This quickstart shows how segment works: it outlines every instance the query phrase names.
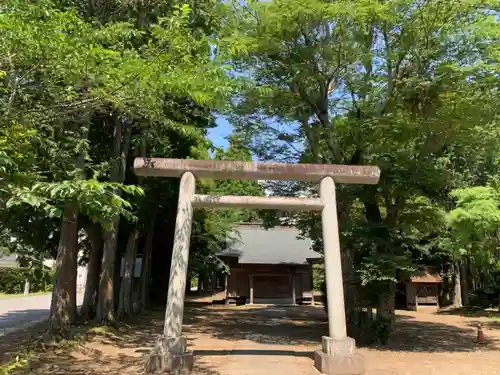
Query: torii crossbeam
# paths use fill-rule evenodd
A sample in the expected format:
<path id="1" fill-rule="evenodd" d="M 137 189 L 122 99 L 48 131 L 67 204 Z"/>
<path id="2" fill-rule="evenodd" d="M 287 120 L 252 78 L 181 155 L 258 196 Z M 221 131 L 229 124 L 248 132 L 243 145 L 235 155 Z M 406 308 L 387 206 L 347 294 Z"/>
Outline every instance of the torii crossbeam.
<path id="1" fill-rule="evenodd" d="M 182 327 L 192 221 L 193 208 L 216 207 L 234 207 L 267 209 L 321 211 L 328 306 L 329 336 L 322 337 L 322 349 L 315 352 L 315 365 L 321 373 L 339 375 L 346 374 L 355 375 L 364 373 L 363 359 L 355 350 L 355 341 L 347 336 L 345 314 L 342 271 L 337 212 L 335 183 L 356 184 L 377 184 L 380 177 L 380 169 L 375 166 L 361 166 L 313 164 L 256 163 L 236 161 L 170 159 L 159 158 L 135 158 L 134 168 L 137 175 L 155 177 L 181 177 L 165 319 L 164 332 L 158 339 L 155 348 L 151 354 L 146 371 L 150 373 L 189 374 L 193 363 L 193 353 L 186 350 L 186 338 L 182 336 Z M 265 197 L 243 196 L 220 196 L 200 195 L 195 193 L 196 178 L 204 178 L 245 180 L 289 180 L 315 182 L 320 183 L 320 198 Z"/>

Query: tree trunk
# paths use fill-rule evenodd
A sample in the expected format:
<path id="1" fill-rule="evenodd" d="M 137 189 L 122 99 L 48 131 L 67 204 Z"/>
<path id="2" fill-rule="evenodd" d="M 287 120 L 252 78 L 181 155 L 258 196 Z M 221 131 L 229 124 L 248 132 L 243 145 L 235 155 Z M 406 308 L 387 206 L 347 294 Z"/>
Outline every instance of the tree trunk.
<path id="1" fill-rule="evenodd" d="M 385 345 L 388 341 L 393 328 L 395 317 L 395 308 L 396 286 L 395 282 L 390 282 L 388 287 L 388 291 L 380 294 L 378 304 L 377 311 L 378 331 L 376 332 L 377 338 L 380 342 L 380 343 Z"/>
<path id="2" fill-rule="evenodd" d="M 82 319 L 86 321 L 94 318 L 96 313 L 96 309 L 98 292 L 98 288 L 102 255 L 102 246 L 101 231 L 99 225 L 95 224 L 89 229 L 88 234 L 91 246 L 87 268 L 87 278 L 86 282 L 83 302 L 80 313 Z"/>
<path id="3" fill-rule="evenodd" d="M 119 223 L 119 217 L 115 217 L 112 221 L 112 229 L 104 231 L 103 238 L 104 244 L 99 285 L 97 313 L 96 318 L 98 321 L 106 324 L 111 323 L 115 320 L 114 313 L 114 271 L 116 256 L 117 235 Z"/>
<path id="4" fill-rule="evenodd" d="M 114 283 L 117 241 L 120 217 L 118 216 L 112 219 L 111 228 L 104 231 L 103 238 L 104 242 L 103 249 L 103 254 L 99 287 L 99 293 L 97 313 L 96 317 L 98 321 L 106 324 L 113 323 L 115 319 L 114 300 Z M 131 132 L 130 123 L 127 127 L 121 118 L 116 118 L 115 121 L 114 133 L 113 156 L 115 160 L 111 173 L 110 180 L 114 182 L 123 182 L 125 177 L 127 156 L 130 142 Z"/>
<path id="5" fill-rule="evenodd" d="M 77 286 L 78 264 L 78 220 L 79 210 L 78 201 L 66 202 L 64 207 L 59 241 L 57 253 L 54 280 L 49 318 L 49 331 L 53 334 L 60 335 L 64 337 L 68 336 L 70 325 L 75 322 L 77 314 Z M 72 124 L 78 129 L 74 129 L 79 135 L 82 141 L 88 139 L 89 129 L 85 126 L 81 127 L 82 124 L 87 125 L 89 112 L 86 111 L 81 115 L 79 124 Z M 84 170 L 85 164 L 84 153 L 80 152 L 75 158 L 75 170 L 78 174 L 76 178 L 85 179 L 85 174 Z"/>
<path id="6" fill-rule="evenodd" d="M 460 274 L 461 278 L 462 298 L 462 304 L 465 306 L 469 306 L 469 279 L 468 274 L 469 276 L 468 267 L 468 262 L 463 260 L 460 264 L 461 270 Z"/>
<path id="7" fill-rule="evenodd" d="M 461 308 L 462 306 L 462 295 L 461 280 L 460 263 L 457 261 L 454 265 L 454 282 L 453 303 L 453 307 L 456 308 Z"/>
<path id="8" fill-rule="evenodd" d="M 454 276 L 453 267 L 449 267 L 444 273 L 443 282 L 439 290 L 439 307 L 446 307 L 452 305 L 453 301 Z"/>
<path id="9" fill-rule="evenodd" d="M 389 321 L 393 321 L 395 316 L 395 300 L 396 284 L 391 281 L 388 291 L 380 294 L 378 303 L 377 312 L 377 319 L 381 319 Z"/>
<path id="10" fill-rule="evenodd" d="M 206 293 L 209 289 L 209 279 L 208 272 L 204 271 L 200 274 L 199 279 L 198 290 L 204 293 L 205 291 Z M 201 290 L 200 288 L 201 286 Z"/>
<path id="11" fill-rule="evenodd" d="M 358 285 L 357 281 L 359 277 L 354 267 L 354 259 L 355 249 L 351 248 L 343 249 L 342 258 L 342 266 L 345 298 L 345 306 L 348 311 L 352 309 L 357 307 L 357 303 L 359 298 L 359 292 Z"/>
<path id="12" fill-rule="evenodd" d="M 228 293 L 228 280 L 229 276 L 228 273 L 224 273 L 224 286 L 225 304 L 229 304 Z M 314 292 L 313 290 L 312 297 L 312 304 L 314 307 Z"/>
<path id="13" fill-rule="evenodd" d="M 150 284 L 151 262 L 152 256 L 153 244 L 155 225 L 155 221 L 156 220 L 152 219 L 146 236 L 146 240 L 143 253 L 143 257 L 141 270 L 140 287 L 140 294 L 139 309 L 141 310 L 148 309 L 150 304 L 149 288 Z"/>
<path id="14" fill-rule="evenodd" d="M 133 281 L 134 277 L 135 263 L 137 245 L 137 241 L 139 234 L 139 232 L 135 227 L 129 236 L 124 261 L 124 271 L 121 283 L 119 301 L 119 305 L 117 315 L 118 319 L 122 319 L 133 315 L 132 303 Z"/>
<path id="15" fill-rule="evenodd" d="M 53 289 L 49 320 L 49 330 L 54 334 L 64 337 L 68 337 L 70 325 L 74 323 L 76 316 L 77 267 L 77 258 L 78 248 L 77 244 L 78 224 L 78 207 L 76 203 L 69 203 L 65 205 L 63 214 L 60 238 L 57 254 Z"/>
<path id="16" fill-rule="evenodd" d="M 198 272 L 198 280 L 197 289 L 197 293 L 202 293 L 204 291 L 203 278 L 203 274 L 200 272 Z"/>

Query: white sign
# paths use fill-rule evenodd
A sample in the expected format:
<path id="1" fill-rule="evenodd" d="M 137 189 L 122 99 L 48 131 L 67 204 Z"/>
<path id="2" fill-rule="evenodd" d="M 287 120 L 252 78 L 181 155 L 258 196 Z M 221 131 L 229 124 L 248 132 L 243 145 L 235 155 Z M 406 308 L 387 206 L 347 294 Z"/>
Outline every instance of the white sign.
<path id="1" fill-rule="evenodd" d="M 142 266 L 142 257 L 138 257 L 135 259 L 134 276 L 135 278 L 139 278 L 141 274 Z M 123 257 L 121 258 L 120 277 L 124 277 L 125 258 Z"/>

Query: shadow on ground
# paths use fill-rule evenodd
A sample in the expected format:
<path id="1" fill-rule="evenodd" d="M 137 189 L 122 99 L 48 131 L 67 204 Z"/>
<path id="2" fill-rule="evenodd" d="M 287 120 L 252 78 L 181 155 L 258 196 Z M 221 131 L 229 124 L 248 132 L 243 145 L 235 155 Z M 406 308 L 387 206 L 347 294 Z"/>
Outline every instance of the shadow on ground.
<path id="1" fill-rule="evenodd" d="M 325 314 L 321 309 L 307 306 L 291 307 L 271 307 L 263 308 L 212 306 L 191 304 L 185 318 L 186 330 L 189 336 L 195 334 L 201 334 L 210 335 L 218 339 L 232 341 L 249 340 L 262 344 L 318 346 L 321 341 L 321 336 L 328 334 L 328 326 Z M 378 350 L 409 352 L 471 352 L 479 350 L 498 350 L 499 342 L 495 340 L 490 340 L 488 345 L 479 346 L 475 344 L 476 334 L 476 329 L 435 322 L 417 320 L 412 316 L 399 313 L 396 320 L 395 329 L 390 341 L 387 345 L 374 347 Z"/>
<path id="2" fill-rule="evenodd" d="M 1 365 L 8 361 L 12 356 L 18 352 L 23 350 L 27 345 L 27 343 L 33 343 L 42 336 L 45 332 L 47 327 L 45 322 L 43 323 L 39 323 L 35 325 L 25 329 L 0 336 L 0 365 Z"/>
<path id="3" fill-rule="evenodd" d="M 194 354 L 201 357 L 206 356 L 215 356 L 238 355 L 244 355 L 267 356 L 280 356 L 303 357 L 312 357 L 312 353 L 308 351 L 281 350 L 269 350 L 247 349 L 249 350 L 241 349 L 242 350 L 236 349 L 234 350 L 195 350 Z"/>
<path id="4" fill-rule="evenodd" d="M 494 309 L 472 308 L 464 307 L 462 308 L 450 309 L 437 312 L 438 315 L 445 315 L 460 316 L 466 318 L 485 318 L 480 320 L 470 322 L 470 326 L 477 326 L 478 322 L 483 327 L 491 329 L 500 329 L 500 312 L 498 309 Z"/>
<path id="5" fill-rule="evenodd" d="M 125 322 L 113 328 L 95 328 L 90 330 L 87 334 L 88 338 L 96 337 L 104 344 L 112 345 L 120 349 L 135 349 L 141 352 L 148 352 L 148 348 L 153 344 L 156 336 L 162 332 L 163 328 L 163 321 L 159 315 L 152 313 L 147 313 L 136 319 Z"/>
<path id="6" fill-rule="evenodd" d="M 31 369 L 25 374 L 49 375 L 49 374 L 60 375 L 72 374 L 73 375 L 98 375 L 110 372 L 114 374 L 137 374 L 142 373 L 142 363 L 135 358 L 121 355 L 116 356 L 112 361 L 108 358 L 99 353 L 95 353 L 88 358 L 82 359 L 80 355 L 76 356 L 62 355 L 59 353 L 55 358 L 51 355 L 33 364 Z"/>
<path id="7" fill-rule="evenodd" d="M 277 356 L 310 357 L 314 349 L 320 345 L 322 335 L 328 334 L 328 327 L 324 311 L 320 308 L 305 306 L 293 307 L 271 306 L 267 307 L 231 306 L 214 306 L 197 303 L 187 303 L 185 317 L 185 331 L 195 352 L 196 360 L 196 367 L 192 374 L 218 375 L 217 369 L 210 366 L 210 357 L 239 356 Z M 157 335 L 162 332 L 164 313 L 163 309 L 142 316 L 136 320 L 111 328 L 93 327 L 85 335 L 85 340 L 67 347 L 61 346 L 49 347 L 34 356 L 31 362 L 32 368 L 25 374 L 46 375 L 53 374 L 96 375 L 113 374 L 134 375 L 143 373 L 144 363 Z M 417 317 L 399 312 L 394 333 L 388 345 L 374 348 L 379 351 L 435 353 L 440 352 L 473 352 L 479 350 L 498 350 L 498 341 L 479 348 L 474 342 L 476 329 L 438 322 L 425 321 L 425 313 Z M 196 341 L 202 337 L 222 340 L 213 350 L 209 345 L 196 350 Z M 234 348 L 234 341 L 247 340 L 255 343 L 273 346 L 258 348 Z M 13 346 L 8 335 L 0 339 L 0 349 Z M 22 340 L 15 343 L 18 347 L 23 345 Z"/>
<path id="8" fill-rule="evenodd" d="M 35 321 L 40 321 L 48 318 L 49 313 L 49 309 L 27 309 L 25 310 L 11 311 L 4 313 L 0 315 L 0 337 L 11 332 L 11 330 L 28 325 Z"/>
<path id="9" fill-rule="evenodd" d="M 328 334 L 328 326 L 324 313 L 321 309 L 305 306 L 291 307 L 271 306 L 263 308 L 259 307 L 209 306 L 190 303 L 189 310 L 184 319 L 187 332 L 195 334 L 208 334 L 218 339 L 232 341 L 249 340 L 262 344 L 285 345 L 315 345 L 319 343 L 322 335 Z"/>
<path id="10" fill-rule="evenodd" d="M 69 374 L 76 375 L 95 375 L 114 374 L 135 375 L 144 373 L 145 358 L 120 354 L 113 356 L 106 355 L 98 351 L 92 353 L 86 353 L 87 358 L 82 358 L 81 352 L 71 356 L 62 356 L 58 353 L 57 358 L 52 357 L 44 358 L 39 362 L 34 364 L 34 368 L 26 373 L 38 375 L 65 375 Z M 202 363 L 196 362 L 192 372 L 193 375 L 219 375 L 218 371 Z"/>
<path id="11" fill-rule="evenodd" d="M 500 318 L 500 313 L 498 310 L 488 309 L 469 307 L 464 307 L 460 308 L 454 308 L 443 310 L 441 310 L 436 314 L 441 315 L 456 315 L 466 317 L 481 317 L 496 318 L 494 317 Z"/>
<path id="12" fill-rule="evenodd" d="M 162 315 L 153 313 L 114 327 L 91 327 L 85 326 L 75 327 L 75 331 L 85 331 L 81 341 L 63 342 L 56 345 L 48 345 L 42 350 L 36 352 L 31 356 L 30 367 L 15 374 L 52 375 L 99 375 L 110 374 L 130 375 L 143 374 L 145 362 L 158 334 L 162 332 L 163 326 Z M 217 370 L 200 361 L 195 364 L 192 375 L 218 375 Z"/>
<path id="13" fill-rule="evenodd" d="M 389 341 L 388 345 L 377 347 L 378 350 L 421 352 L 473 352 L 479 350 L 498 350 L 498 341 L 492 340 L 489 345 L 479 346 L 475 343 L 476 335 L 476 330 L 473 328 L 465 328 L 443 323 L 420 321 L 416 320 L 413 316 L 407 315 L 399 314 L 396 321 L 394 333 Z"/>

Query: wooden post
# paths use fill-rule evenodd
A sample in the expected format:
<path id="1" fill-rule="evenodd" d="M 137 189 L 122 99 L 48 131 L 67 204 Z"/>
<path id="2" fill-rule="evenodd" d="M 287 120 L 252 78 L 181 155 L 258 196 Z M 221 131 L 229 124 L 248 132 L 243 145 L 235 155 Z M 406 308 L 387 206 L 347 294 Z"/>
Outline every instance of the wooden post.
<path id="1" fill-rule="evenodd" d="M 310 281 L 311 299 L 311 305 L 314 306 L 315 306 L 315 302 L 314 293 L 315 292 L 314 287 L 314 264 L 312 260 L 309 264 L 310 274 Z"/>
<path id="2" fill-rule="evenodd" d="M 414 307 L 414 311 L 418 311 L 418 298 L 419 286 L 416 284 L 413 285 Z"/>
<path id="3" fill-rule="evenodd" d="M 228 291 L 228 274 L 226 273 L 224 274 L 225 278 L 225 304 L 229 304 Z"/>
<path id="4" fill-rule="evenodd" d="M 406 289 L 406 299 L 407 309 L 411 310 L 412 311 L 417 311 L 418 306 L 417 295 L 417 286 L 416 284 L 411 282 L 407 282 L 405 285 Z"/>
<path id="5" fill-rule="evenodd" d="M 293 273 L 292 274 L 290 277 L 291 278 L 292 294 L 292 305 L 296 305 L 296 290 L 295 277 Z"/>
<path id="6" fill-rule="evenodd" d="M 255 276 L 251 275 L 249 277 L 249 288 L 250 300 L 249 304 L 254 304 L 254 277 Z"/>

